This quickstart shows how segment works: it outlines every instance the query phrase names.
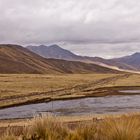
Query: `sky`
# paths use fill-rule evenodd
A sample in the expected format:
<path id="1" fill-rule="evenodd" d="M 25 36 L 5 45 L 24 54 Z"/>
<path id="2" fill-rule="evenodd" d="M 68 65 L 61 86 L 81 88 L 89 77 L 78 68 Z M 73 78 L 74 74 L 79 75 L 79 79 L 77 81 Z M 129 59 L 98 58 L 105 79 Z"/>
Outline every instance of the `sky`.
<path id="1" fill-rule="evenodd" d="M 0 0 L 0 43 L 20 44 L 24 46 L 28 45 L 53 44 L 60 44 L 63 48 L 68 49 L 75 53 L 80 55 L 93 56 L 100 56 L 105 58 L 109 58 L 118 57 L 134 53 L 135 52 L 140 52 L 140 0 Z"/>

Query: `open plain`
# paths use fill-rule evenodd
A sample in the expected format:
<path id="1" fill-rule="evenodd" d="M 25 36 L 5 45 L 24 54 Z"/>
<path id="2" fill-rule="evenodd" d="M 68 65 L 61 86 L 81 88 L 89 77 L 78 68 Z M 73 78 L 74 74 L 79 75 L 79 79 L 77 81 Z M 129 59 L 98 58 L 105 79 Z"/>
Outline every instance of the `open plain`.
<path id="1" fill-rule="evenodd" d="M 140 75 L 136 74 L 124 73 L 126 74 L 64 74 L 54 75 L 30 74 L 1 74 L 0 77 L 0 108 L 2 108 L 24 104 L 36 103 L 41 102 L 48 102 L 52 100 L 72 99 L 84 97 L 99 97 L 109 95 L 122 95 L 120 94 L 127 95 L 132 93 L 120 93 L 119 90 L 138 89 L 140 89 Z"/>

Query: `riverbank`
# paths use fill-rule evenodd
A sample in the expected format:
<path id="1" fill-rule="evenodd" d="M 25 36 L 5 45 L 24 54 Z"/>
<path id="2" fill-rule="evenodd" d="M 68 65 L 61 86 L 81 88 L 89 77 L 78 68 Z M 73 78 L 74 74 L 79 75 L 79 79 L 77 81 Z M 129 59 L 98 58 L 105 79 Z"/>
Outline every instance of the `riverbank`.
<path id="1" fill-rule="evenodd" d="M 73 99 L 85 97 L 98 97 L 105 96 L 113 94 L 117 94 L 115 93 L 107 93 L 104 89 L 98 91 L 99 88 L 110 87 L 122 86 L 123 87 L 127 86 L 128 87 L 140 86 L 140 81 L 139 83 L 140 75 L 132 74 L 74 74 L 52 75 L 41 75 L 29 74 L 31 75 L 25 74 L 12 74 L 14 75 L 7 74 L 3 74 L 5 75 L 0 75 L 0 108 L 10 107 L 22 105 L 35 103 L 48 102 L 52 100 L 60 100 Z M 134 81 L 133 83 L 130 81 Z"/>
<path id="2" fill-rule="evenodd" d="M 78 140 L 85 140 L 89 139 L 100 140 L 98 139 L 107 140 L 112 140 L 113 138 L 118 139 L 116 138 L 122 139 L 126 139 L 127 140 L 131 138 L 134 140 L 138 140 L 136 139 L 139 138 L 140 131 L 140 120 L 139 122 L 140 115 L 139 113 L 135 113 L 133 114 L 126 114 L 115 116 L 109 115 L 111 116 L 95 116 L 85 117 L 87 118 L 81 116 L 77 118 L 66 118 L 49 116 L 45 116 L 37 118 L 35 118 L 31 120 L 25 120 L 27 121 L 21 123 L 21 119 L 20 121 L 20 125 L 19 126 L 16 122 L 16 125 L 12 125 L 10 124 L 6 127 L 0 127 L 0 136 L 2 140 L 7 140 L 8 138 L 12 138 L 15 140 L 22 139 L 31 140 L 31 138 L 35 140 L 42 139 L 48 139 L 50 136 L 53 140 L 57 140 L 61 138 L 62 140 L 66 139 L 67 140 L 72 140 L 72 138 Z"/>
<path id="3" fill-rule="evenodd" d="M 46 103 L 31 104 L 27 105 L 23 105 L 18 107 L 14 107 L 3 109 L 0 110 L 0 119 L 12 119 L 27 118 L 31 118 L 35 116 L 45 115 L 45 114 L 49 113 L 53 114 L 57 116 L 74 116 L 83 115 L 102 114 L 116 114 L 132 112 L 139 112 L 140 110 L 140 105 L 139 103 L 140 99 L 140 95 L 116 95 L 113 96 L 100 97 L 86 98 L 77 99 L 69 100 L 58 100 Z"/>
<path id="4" fill-rule="evenodd" d="M 134 87 L 128 86 L 117 86 L 119 87 L 115 86 L 117 87 L 105 87 L 99 88 L 92 90 L 92 93 L 88 93 L 85 95 L 62 95 L 58 97 L 53 97 L 38 99 L 39 98 L 35 99 L 29 100 L 23 102 L 13 103 L 9 105 L 10 104 L 4 105 L 2 106 L 1 104 L 0 109 L 4 109 L 7 108 L 20 106 L 25 105 L 35 104 L 42 103 L 48 103 L 54 101 L 59 101 L 72 100 L 86 98 L 95 98 L 109 96 L 113 96 L 120 95 L 124 96 L 133 95 L 140 95 L 140 90 L 140 86 L 132 86 Z M 132 92 L 120 92 L 122 91 L 126 91 L 124 90 L 129 91 L 127 90 L 132 90 Z M 91 90 L 87 90 L 89 91 L 84 91 L 87 92 L 91 92 Z M 133 92 L 134 89 L 134 91 L 138 90 L 139 92 Z"/>

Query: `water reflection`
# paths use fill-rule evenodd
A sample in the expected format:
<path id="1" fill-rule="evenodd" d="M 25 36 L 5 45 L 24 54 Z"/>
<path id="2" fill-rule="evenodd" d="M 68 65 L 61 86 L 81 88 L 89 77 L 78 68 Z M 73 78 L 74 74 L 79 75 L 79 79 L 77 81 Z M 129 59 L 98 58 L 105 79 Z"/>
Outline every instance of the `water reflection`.
<path id="1" fill-rule="evenodd" d="M 140 95 L 135 95 L 131 96 L 113 96 L 94 98 L 90 98 L 80 99 L 61 101 L 53 101 L 53 113 L 55 113 L 57 115 L 65 115 L 69 116 L 78 115 L 82 115 L 97 114 L 118 113 L 131 112 L 140 111 L 140 103 L 139 105 L 140 99 Z M 25 118 L 32 117 L 35 115 L 44 113 L 52 112 L 52 102 L 48 102 L 50 103 L 43 103 L 26 105 L 4 109 L 1 109 L 0 112 L 0 119 L 19 118 Z"/>

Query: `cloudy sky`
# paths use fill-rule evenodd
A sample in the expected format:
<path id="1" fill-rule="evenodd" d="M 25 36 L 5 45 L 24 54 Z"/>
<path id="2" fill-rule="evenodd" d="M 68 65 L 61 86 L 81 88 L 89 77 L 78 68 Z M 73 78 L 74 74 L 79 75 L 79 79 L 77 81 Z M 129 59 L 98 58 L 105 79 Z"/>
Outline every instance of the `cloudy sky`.
<path id="1" fill-rule="evenodd" d="M 102 56 L 106 58 L 117 57 L 132 53 L 138 51 L 140 52 L 140 0 L 0 0 L 0 43 L 9 43 L 20 44 L 25 46 L 31 44 L 49 44 L 58 43 L 64 48 L 68 49 L 78 54 L 94 56 Z"/>

